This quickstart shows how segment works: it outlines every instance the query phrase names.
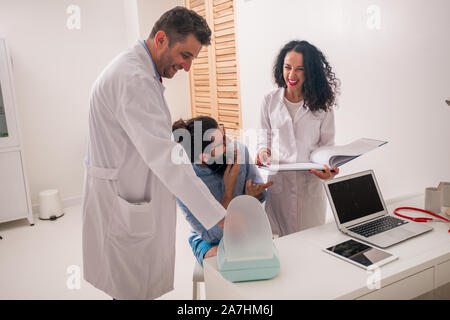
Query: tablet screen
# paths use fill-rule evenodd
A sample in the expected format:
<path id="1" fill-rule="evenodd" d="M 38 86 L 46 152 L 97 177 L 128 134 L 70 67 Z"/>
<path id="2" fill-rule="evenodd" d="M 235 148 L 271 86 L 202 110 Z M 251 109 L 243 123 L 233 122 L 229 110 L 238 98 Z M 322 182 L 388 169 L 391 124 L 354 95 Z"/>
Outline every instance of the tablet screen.
<path id="1" fill-rule="evenodd" d="M 354 240 L 349 240 L 328 248 L 327 250 L 341 256 L 351 260 L 357 263 L 367 267 L 380 261 L 392 256 L 392 255 L 384 251 L 382 251 L 370 246 Z"/>

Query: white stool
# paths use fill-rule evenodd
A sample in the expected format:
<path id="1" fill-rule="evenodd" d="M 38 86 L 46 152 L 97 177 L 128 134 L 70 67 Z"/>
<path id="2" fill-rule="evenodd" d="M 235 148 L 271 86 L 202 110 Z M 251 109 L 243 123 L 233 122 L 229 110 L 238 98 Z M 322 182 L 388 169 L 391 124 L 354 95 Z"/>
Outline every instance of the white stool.
<path id="1" fill-rule="evenodd" d="M 64 214 L 60 199 L 58 190 L 52 189 L 48 190 L 42 191 L 39 194 L 40 202 L 40 206 L 39 219 L 44 220 L 54 220 L 60 217 Z"/>
<path id="2" fill-rule="evenodd" d="M 196 259 L 193 271 L 193 300 L 200 300 L 200 283 L 205 281 L 204 280 L 204 272 L 202 267 L 198 262 Z"/>

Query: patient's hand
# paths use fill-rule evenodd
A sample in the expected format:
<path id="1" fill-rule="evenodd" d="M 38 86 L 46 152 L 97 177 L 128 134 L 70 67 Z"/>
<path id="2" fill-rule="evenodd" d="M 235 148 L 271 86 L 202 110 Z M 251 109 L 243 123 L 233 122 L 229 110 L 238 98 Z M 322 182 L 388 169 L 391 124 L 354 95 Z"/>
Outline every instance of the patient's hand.
<path id="1" fill-rule="evenodd" d="M 271 181 L 265 184 L 253 184 L 251 179 L 246 180 L 245 190 L 245 194 L 248 195 L 252 196 L 260 200 L 263 198 L 263 191 L 267 188 L 273 184 L 273 182 Z"/>
<path id="2" fill-rule="evenodd" d="M 204 259 L 212 257 L 217 256 L 217 254 L 218 246 L 215 246 L 211 248 L 204 254 Z"/>

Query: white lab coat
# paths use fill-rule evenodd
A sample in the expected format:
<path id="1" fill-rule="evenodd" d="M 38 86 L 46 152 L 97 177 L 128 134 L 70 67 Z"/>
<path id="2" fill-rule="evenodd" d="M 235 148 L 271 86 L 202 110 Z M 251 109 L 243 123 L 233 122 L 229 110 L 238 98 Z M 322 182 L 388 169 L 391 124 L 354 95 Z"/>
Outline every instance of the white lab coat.
<path id="1" fill-rule="evenodd" d="M 278 88 L 265 95 L 261 106 L 260 123 L 260 133 L 258 139 L 258 150 L 264 147 L 270 148 L 272 152 L 272 163 L 277 160 L 281 163 L 310 162 L 310 153 L 321 146 L 334 144 L 335 125 L 333 111 L 326 112 L 322 111 L 312 112 L 307 108 L 302 107 L 298 109 L 293 121 L 283 100 L 285 88 Z M 282 172 L 269 176 L 268 180 L 275 182 L 268 190 L 266 204 L 266 210 L 272 228 L 272 232 L 281 236 L 289 234 L 325 223 L 326 209 L 326 201 L 324 191 L 320 179 L 310 172 Z"/>
<path id="2" fill-rule="evenodd" d="M 134 47 L 116 57 L 102 73 L 94 84 L 90 102 L 88 150 L 84 191 L 83 216 L 83 254 L 85 279 L 100 290 L 117 299 L 153 299 L 173 289 L 175 250 L 176 212 L 176 196 L 180 199 L 206 228 L 210 229 L 225 216 L 225 210 L 214 198 L 208 189 L 196 175 L 191 164 L 177 165 L 171 161 L 171 153 L 176 144 L 172 138 L 170 113 L 163 95 L 164 87 L 157 78 L 152 61 L 141 43 L 137 43 Z M 185 161 L 189 162 L 184 152 Z"/>

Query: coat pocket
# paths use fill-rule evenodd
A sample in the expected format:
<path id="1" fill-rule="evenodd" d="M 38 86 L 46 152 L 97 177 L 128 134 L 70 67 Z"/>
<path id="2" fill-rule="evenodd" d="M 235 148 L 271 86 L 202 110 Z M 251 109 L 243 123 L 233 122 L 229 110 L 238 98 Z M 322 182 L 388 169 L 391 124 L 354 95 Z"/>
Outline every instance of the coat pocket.
<path id="1" fill-rule="evenodd" d="M 143 237 L 148 237 L 154 234 L 155 230 L 154 212 L 152 212 L 151 208 L 152 202 L 131 203 L 119 196 L 117 196 L 118 200 L 118 206 L 124 223 L 128 233 L 130 236 Z"/>

